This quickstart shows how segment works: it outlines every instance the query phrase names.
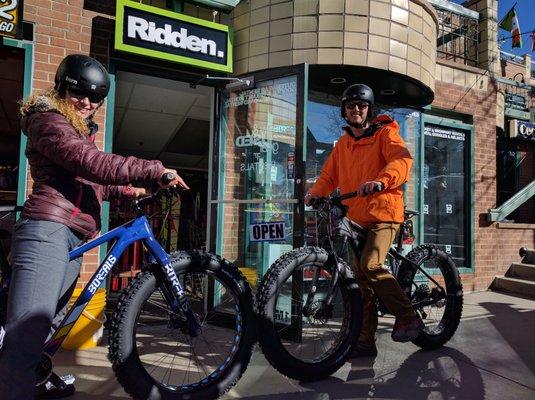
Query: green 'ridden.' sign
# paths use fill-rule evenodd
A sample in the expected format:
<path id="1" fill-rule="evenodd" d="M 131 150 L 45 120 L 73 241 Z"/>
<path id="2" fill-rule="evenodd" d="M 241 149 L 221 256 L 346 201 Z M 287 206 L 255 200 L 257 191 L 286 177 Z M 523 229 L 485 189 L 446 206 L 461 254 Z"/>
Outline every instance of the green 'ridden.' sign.
<path id="1" fill-rule="evenodd" d="M 200 68 L 231 73 L 232 69 L 232 32 L 228 26 L 157 8 L 126 0 L 117 0 L 115 36 L 115 49 L 122 51 L 189 65 Z"/>

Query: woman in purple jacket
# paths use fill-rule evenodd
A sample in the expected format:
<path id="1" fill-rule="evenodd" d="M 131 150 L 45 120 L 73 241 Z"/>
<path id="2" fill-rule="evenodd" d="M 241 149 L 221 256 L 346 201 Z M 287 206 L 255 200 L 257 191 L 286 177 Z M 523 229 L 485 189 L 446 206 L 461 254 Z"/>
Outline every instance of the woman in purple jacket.
<path id="1" fill-rule="evenodd" d="M 80 271 L 81 259 L 69 262 L 68 252 L 100 231 L 100 207 L 103 200 L 115 195 L 139 195 L 145 191 L 135 188 L 160 183 L 163 174 L 170 172 L 175 176 L 168 186 L 175 185 L 188 188 L 175 170 L 167 169 L 160 162 L 116 155 L 100 151 L 94 143 L 94 136 L 98 127 L 93 121 L 94 114 L 103 103 L 109 91 L 109 79 L 106 69 L 97 60 L 85 55 L 69 55 L 61 62 L 56 73 L 54 88 L 42 94 L 34 94 L 21 105 L 21 128 L 28 139 L 26 152 L 33 181 L 32 192 L 25 203 L 21 218 L 14 226 L 12 253 L 12 278 L 8 303 L 6 333 L 0 353 L 0 393 L 2 399 L 28 400 L 34 397 L 35 370 L 56 313 L 63 308 L 71 295 Z M 61 393 L 47 393 L 43 386 L 36 394 L 55 398 L 73 393 L 74 387 L 70 385 Z"/>

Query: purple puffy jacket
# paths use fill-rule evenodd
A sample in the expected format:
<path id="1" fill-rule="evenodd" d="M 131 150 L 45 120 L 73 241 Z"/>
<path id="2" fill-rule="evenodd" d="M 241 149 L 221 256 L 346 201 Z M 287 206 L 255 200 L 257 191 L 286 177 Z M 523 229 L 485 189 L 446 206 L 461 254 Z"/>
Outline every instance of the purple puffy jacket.
<path id="1" fill-rule="evenodd" d="M 100 216 L 101 202 L 111 196 L 119 194 L 121 190 L 119 185 L 148 186 L 161 178 L 164 168 L 160 161 L 150 161 L 133 157 L 125 157 L 100 151 L 86 133 L 77 131 L 73 126 L 80 126 L 80 121 L 76 121 L 77 116 L 70 112 L 65 112 L 65 106 L 52 91 L 41 95 L 34 95 L 21 106 L 21 127 L 28 139 L 25 153 L 29 162 L 31 174 L 34 181 L 32 192 L 24 205 L 22 217 L 40 220 L 47 220 L 65 224 L 78 233 L 88 238 L 95 236 L 100 229 Z"/>

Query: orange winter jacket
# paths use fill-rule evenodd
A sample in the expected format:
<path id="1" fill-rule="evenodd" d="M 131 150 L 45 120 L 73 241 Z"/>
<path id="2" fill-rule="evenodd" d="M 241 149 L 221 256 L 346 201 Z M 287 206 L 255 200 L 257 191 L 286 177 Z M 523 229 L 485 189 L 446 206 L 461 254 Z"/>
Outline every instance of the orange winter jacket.
<path id="1" fill-rule="evenodd" d="M 403 214 L 404 210 L 402 184 L 407 182 L 412 164 L 412 158 L 399 133 L 399 124 L 386 115 L 381 115 L 372 121 L 372 125 L 379 124 L 379 128 L 375 131 L 357 138 L 347 133 L 340 138 L 326 162 L 317 181 L 309 191 L 311 195 L 320 196 L 328 196 L 338 187 L 342 193 L 354 191 L 362 184 L 369 181 L 379 181 L 383 183 L 385 190 L 366 197 L 354 197 L 343 202 L 349 206 L 348 217 L 352 220 L 365 226 L 375 222 L 403 222 Z"/>

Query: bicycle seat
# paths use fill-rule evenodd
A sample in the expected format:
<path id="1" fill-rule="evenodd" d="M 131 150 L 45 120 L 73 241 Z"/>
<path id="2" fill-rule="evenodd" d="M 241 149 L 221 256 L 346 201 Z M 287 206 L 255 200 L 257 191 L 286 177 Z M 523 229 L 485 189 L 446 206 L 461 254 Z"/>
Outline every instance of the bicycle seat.
<path id="1" fill-rule="evenodd" d="M 339 234 L 342 236 L 352 237 L 354 239 L 358 239 L 358 237 L 366 237 L 367 230 L 363 227 L 355 222 L 346 217 L 344 217 L 340 222 L 338 229 Z"/>
<path id="2" fill-rule="evenodd" d="M 406 220 L 411 218 L 416 215 L 418 215 L 421 213 L 418 211 L 409 209 L 405 209 L 404 212 L 404 217 Z"/>

